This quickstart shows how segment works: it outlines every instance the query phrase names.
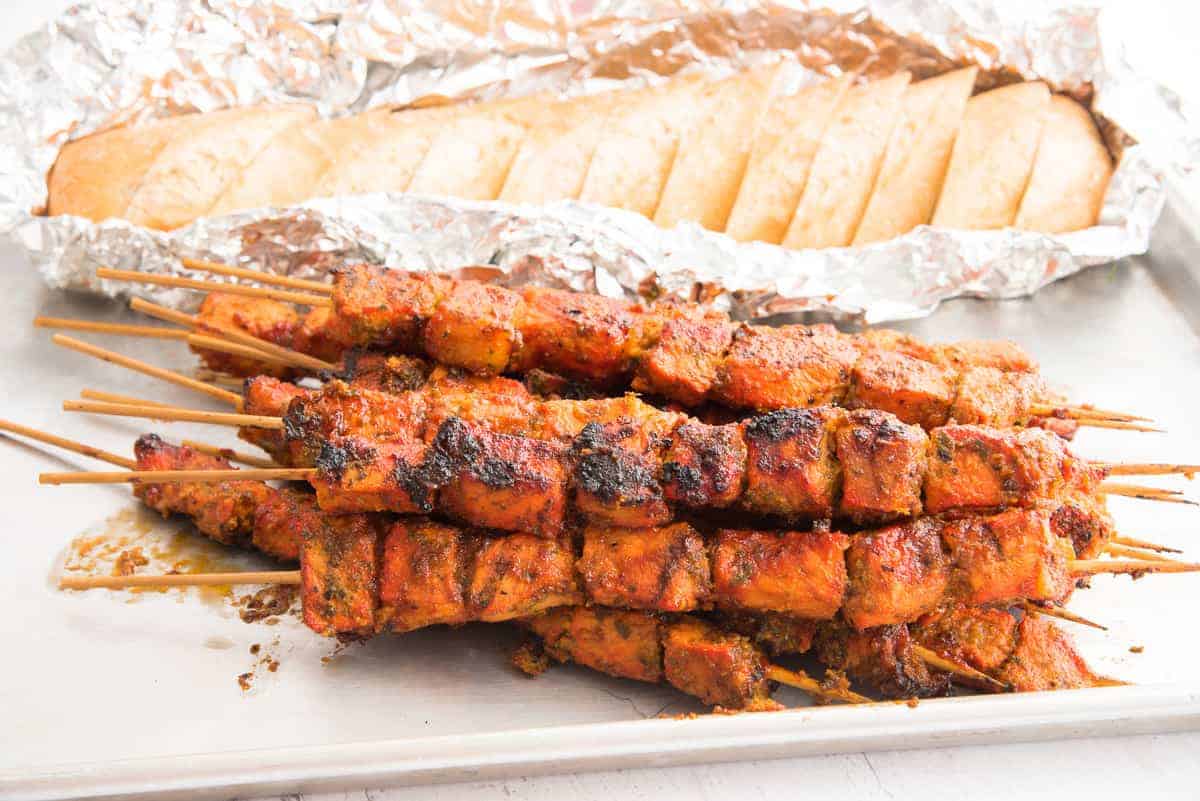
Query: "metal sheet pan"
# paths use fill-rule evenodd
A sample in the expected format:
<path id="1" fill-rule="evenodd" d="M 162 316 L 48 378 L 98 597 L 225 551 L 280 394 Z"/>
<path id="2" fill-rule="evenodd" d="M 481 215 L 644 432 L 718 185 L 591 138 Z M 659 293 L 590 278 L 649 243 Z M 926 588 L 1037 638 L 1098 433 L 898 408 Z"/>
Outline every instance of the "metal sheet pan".
<path id="1" fill-rule="evenodd" d="M 515 675 L 505 660 L 510 631 L 481 626 L 378 640 L 337 653 L 290 618 L 273 627 L 243 624 L 227 604 L 190 593 L 138 596 L 110 593 L 62 594 L 51 581 L 67 540 L 84 532 L 113 529 L 109 517 L 133 506 L 125 487 L 37 488 L 36 472 L 95 463 L 4 443 L 0 450 L 0 500 L 5 513 L 0 559 L 0 798 L 93 797 L 198 798 L 385 784 L 479 779 L 530 773 L 1170 730 L 1200 726 L 1200 681 L 1193 672 L 1200 645 L 1176 627 L 1200 603 L 1200 578 L 1183 575 L 1130 580 L 1105 577 L 1077 596 L 1072 608 L 1111 625 L 1109 633 L 1075 629 L 1079 646 L 1099 670 L 1140 684 L 1124 688 L 843 708 L 804 708 L 777 714 L 651 719 L 699 710 L 674 692 L 561 667 L 534 682 Z M 1028 345 L 1072 399 L 1140 411 L 1166 424 L 1170 435 L 1086 431 L 1077 450 L 1096 459 L 1195 460 L 1200 424 L 1193 413 L 1200 382 L 1200 287 L 1189 263 L 1197 241 L 1187 213 L 1173 210 L 1162 222 L 1152 256 L 1086 272 L 1020 302 L 957 301 L 908 329 L 929 338 L 1011 337 Z M 118 320 L 133 318 L 111 304 L 49 292 L 8 250 L 1 255 L 7 289 L 0 297 L 0 415 L 123 452 L 143 426 L 139 421 L 66 416 L 58 405 L 84 386 L 200 406 L 184 393 L 55 347 L 28 323 L 36 313 Z M 1114 499 L 1112 505 L 1124 533 L 1177 545 L 1199 559 L 1194 534 L 1200 513 L 1193 508 Z M 105 344 L 160 364 L 193 364 L 179 344 L 110 339 Z M 277 673 L 260 671 L 248 693 L 235 680 L 255 662 L 248 649 L 257 642 L 281 661 Z M 160 423 L 156 431 L 233 443 L 231 433 Z M 124 525 L 171 526 L 126 514 Z M 801 696 L 783 693 L 780 699 L 799 706 Z"/>

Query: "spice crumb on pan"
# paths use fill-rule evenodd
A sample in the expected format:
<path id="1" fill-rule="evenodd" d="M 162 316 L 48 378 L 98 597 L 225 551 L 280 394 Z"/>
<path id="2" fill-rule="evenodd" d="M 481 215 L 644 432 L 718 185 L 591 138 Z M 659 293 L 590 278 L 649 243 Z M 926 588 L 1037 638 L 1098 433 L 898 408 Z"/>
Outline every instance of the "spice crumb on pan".
<path id="1" fill-rule="evenodd" d="M 1129 648 L 1129 652 L 1136 654 L 1140 654 L 1144 652 L 1144 646 L 1140 645 L 1134 645 Z"/>

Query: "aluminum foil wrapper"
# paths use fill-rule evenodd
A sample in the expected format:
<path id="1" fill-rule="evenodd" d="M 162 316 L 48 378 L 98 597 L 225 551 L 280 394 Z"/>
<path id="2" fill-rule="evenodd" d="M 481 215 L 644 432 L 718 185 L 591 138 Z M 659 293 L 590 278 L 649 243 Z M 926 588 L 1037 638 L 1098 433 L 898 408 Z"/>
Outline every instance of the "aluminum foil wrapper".
<path id="1" fill-rule="evenodd" d="M 1131 73 L 1101 10 L 1063 5 L 1022 17 L 997 0 L 885 0 L 797 3 L 588 0 L 573 3 L 419 0 L 307 0 L 285 6 L 252 0 L 114 0 L 77 5 L 47 27 L 23 38 L 0 59 L 0 234 L 15 238 L 52 286 L 115 295 L 132 292 L 184 309 L 196 305 L 196 292 L 98 282 L 93 271 L 99 265 L 181 274 L 180 256 L 193 256 L 313 278 L 348 260 L 443 271 L 477 264 L 509 283 L 535 282 L 630 296 L 669 293 L 720 305 L 743 317 L 813 310 L 874 321 L 922 316 L 944 299 L 965 295 L 1000 298 L 1024 295 L 1087 266 L 1145 251 L 1165 198 L 1163 179 L 1170 170 L 1191 170 L 1200 158 L 1200 142 L 1175 96 Z M 908 68 L 918 79 L 972 62 L 992 84 L 1036 76 L 1090 104 L 1118 161 L 1098 226 L 1058 237 L 1017 231 L 963 232 L 924 227 L 896 240 L 867 247 L 798 251 L 762 244 L 740 244 L 691 224 L 664 231 L 636 214 L 571 202 L 530 207 L 395 194 L 319 199 L 293 208 L 257 210 L 199 221 L 166 234 L 112 220 L 97 224 L 80 218 L 43 216 L 46 174 L 62 144 L 74 137 L 133 120 L 263 102 L 304 101 L 333 116 L 387 103 L 409 104 L 449 98 L 510 96 L 548 90 L 574 95 L 658 80 L 685 69 L 719 73 L 779 59 L 791 62 L 799 83 L 855 70 L 877 75 Z"/>

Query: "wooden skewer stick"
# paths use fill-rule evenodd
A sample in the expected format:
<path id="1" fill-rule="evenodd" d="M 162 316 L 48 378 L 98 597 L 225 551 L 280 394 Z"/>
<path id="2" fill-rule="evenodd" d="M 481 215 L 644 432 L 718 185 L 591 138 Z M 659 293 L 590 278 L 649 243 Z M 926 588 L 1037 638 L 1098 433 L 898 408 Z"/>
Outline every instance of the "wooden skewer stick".
<path id="1" fill-rule="evenodd" d="M 1070 563 L 1070 570 L 1073 575 L 1084 576 L 1103 574 L 1175 573 L 1196 572 L 1200 571 L 1200 564 L 1173 561 L 1131 560 L 1109 560 L 1096 559 L 1092 560 L 1075 560 Z"/>
<path id="2" fill-rule="evenodd" d="M 140 298 L 133 298 L 130 302 L 131 309 L 168 322 L 194 329 L 201 327 L 201 322 L 199 318 Z"/>
<path id="3" fill-rule="evenodd" d="M 1045 606 L 1025 601 L 1022 606 L 1027 612 L 1061 619 L 1102 630 L 1107 631 L 1107 627 L 1063 608 L 1049 605 Z"/>
<path id="4" fill-rule="evenodd" d="M 315 372 L 334 371 L 338 369 L 337 365 L 252 335 L 234 326 L 217 321 L 210 320 L 201 323 L 201 327 L 214 331 L 229 339 L 272 355 L 282 362 Z"/>
<path id="5" fill-rule="evenodd" d="M 238 356 L 271 365 L 279 365 L 287 367 L 293 366 L 290 361 L 256 348 L 221 338 L 200 334 L 189 334 L 186 338 L 187 343 L 195 348 L 211 350 Z"/>
<path id="6" fill-rule="evenodd" d="M 1030 411 L 1034 416 L 1071 419 L 1076 420 L 1106 420 L 1118 422 L 1130 422 L 1139 421 L 1150 422 L 1147 418 L 1120 412 L 1107 411 L 1083 405 L 1063 405 L 1042 403 L 1030 405 Z"/>
<path id="7" fill-rule="evenodd" d="M 810 695 L 832 701 L 841 701 L 849 703 L 872 703 L 871 699 L 856 693 L 847 689 L 824 685 L 801 671 L 794 671 L 775 665 L 768 665 L 767 670 L 767 678 L 785 685 L 794 687 L 803 691 Z"/>
<path id="8" fill-rule="evenodd" d="M 177 408 L 170 404 L 128 396 L 85 388 L 80 391 L 80 398 L 110 403 L 129 405 L 151 406 L 161 408 Z"/>
<path id="9" fill-rule="evenodd" d="M 239 410 L 243 407 L 243 400 L 241 396 L 224 389 L 210 385 L 167 369 L 157 367 L 148 363 L 60 334 L 56 334 L 51 338 L 54 343 L 114 364 L 197 391 L 232 405 Z"/>
<path id="10" fill-rule="evenodd" d="M 1098 488 L 1101 493 L 1148 500 L 1177 503 L 1192 505 L 1199 505 L 1194 501 L 1181 497 L 1182 493 L 1178 491 L 1159 488 L 1109 482 L 1102 482 Z"/>
<path id="11" fill-rule="evenodd" d="M 1095 463 L 1109 475 L 1164 475 L 1181 474 L 1190 478 L 1195 474 L 1200 472 L 1200 465 L 1155 463 Z"/>
<path id="12" fill-rule="evenodd" d="M 1115 429 L 1155 433 L 1167 433 L 1164 429 L 1139 424 L 1130 422 L 1093 418 L 1077 419 L 1077 421 L 1080 427 L 1089 427 Z"/>
<path id="13" fill-rule="evenodd" d="M 183 439 L 181 444 L 198 452 L 235 462 L 261 468 L 273 468 L 279 466 L 275 462 L 268 458 L 256 456 L 231 449 L 212 445 L 191 440 Z"/>
<path id="14" fill-rule="evenodd" d="M 1107 554 L 1112 556 L 1155 561 L 1172 562 L 1177 561 L 1170 558 L 1151 551 L 1147 551 L 1119 544 L 1111 543 L 1104 549 Z"/>
<path id="15" fill-rule="evenodd" d="M 275 356 L 277 361 L 293 366 L 317 372 L 337 369 L 337 365 L 254 336 L 236 327 L 212 320 L 205 321 L 195 316 L 185 314 L 139 298 L 130 301 L 130 309 L 164 320 L 196 329 L 213 331 L 235 342 Z"/>
<path id="16" fill-rule="evenodd" d="M 149 406 L 139 406 L 116 403 L 106 403 L 68 400 L 63 403 L 63 411 L 82 412 L 165 421 L 193 422 L 240 427 L 250 427 L 277 430 L 283 430 L 283 418 L 276 417 Z"/>
<path id="17" fill-rule="evenodd" d="M 258 270 L 227 265 L 220 263 L 183 257 L 182 264 L 189 269 L 247 279 L 267 284 L 318 293 L 330 294 L 334 291 L 330 284 L 271 273 Z"/>
<path id="18" fill-rule="evenodd" d="M 149 326 L 100 322 L 94 321 L 39 316 L 34 319 L 34 326 L 40 328 L 61 329 L 146 338 L 173 339 L 186 339 L 188 332 L 182 330 Z"/>
<path id="19" fill-rule="evenodd" d="M 280 289 L 273 289 L 163 275 L 127 270 L 118 270 L 107 268 L 98 268 L 96 272 L 97 277 L 105 279 L 193 289 L 197 290 L 241 295 L 258 298 L 264 298 L 313 307 L 325 307 L 332 306 L 332 301 L 328 296 Z"/>
<path id="20" fill-rule="evenodd" d="M 4 420 L 0 420 L 0 430 L 15 434 L 69 451 L 94 458 L 118 466 L 130 469 L 136 468 L 136 462 L 132 459 L 81 443 Z"/>
<path id="21" fill-rule="evenodd" d="M 912 647 L 915 654 L 930 666 L 942 671 L 950 673 L 964 679 L 973 684 L 979 684 L 1000 691 L 1008 691 L 1012 688 L 1007 684 L 971 667 L 946 658 L 932 650 L 914 643 Z"/>
<path id="22" fill-rule="evenodd" d="M 290 571 L 254 571 L 219 573 L 175 574 L 151 574 L 119 576 L 78 576 L 68 575 L 60 578 L 59 585 L 61 589 L 85 590 L 90 589 L 114 589 L 156 587 L 176 587 L 263 584 L 298 585 L 302 582 L 300 570 Z"/>
<path id="23" fill-rule="evenodd" d="M 1110 541 L 1114 543 L 1159 552 L 1175 553 L 1178 554 L 1184 552 L 1182 550 L 1151 542 L 1133 538 L 1121 536 L 1114 536 Z"/>
<path id="24" fill-rule="evenodd" d="M 39 483 L 49 485 L 80 484 L 144 483 L 207 483 L 246 480 L 305 480 L 316 472 L 310 468 L 249 468 L 244 469 L 192 470 L 131 470 L 120 472 L 82 471 L 43 473 L 39 475 Z"/>

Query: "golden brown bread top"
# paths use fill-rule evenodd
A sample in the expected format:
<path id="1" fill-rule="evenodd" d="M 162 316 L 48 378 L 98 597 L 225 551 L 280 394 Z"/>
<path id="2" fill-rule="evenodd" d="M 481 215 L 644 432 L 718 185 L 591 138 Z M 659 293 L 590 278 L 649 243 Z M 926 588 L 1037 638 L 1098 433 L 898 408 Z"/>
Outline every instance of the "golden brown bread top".
<path id="1" fill-rule="evenodd" d="M 666 227 L 689 221 L 744 241 L 762 241 L 794 248 L 838 246 L 884 240 L 926 223 L 979 230 L 1014 225 L 1044 232 L 1072 231 L 1095 223 L 1113 165 L 1089 113 L 1067 96 L 1053 97 L 1041 82 L 1013 84 L 971 97 L 976 72 L 969 68 L 910 85 L 907 73 L 856 85 L 852 75 L 798 88 L 789 66 L 772 66 L 718 80 L 690 74 L 647 89 L 623 89 L 571 99 L 540 96 L 402 110 L 377 109 L 342 119 L 320 120 L 312 107 L 299 105 L 243 107 L 119 127 L 68 143 L 48 176 L 48 211 L 96 220 L 118 218 L 165 231 L 201 217 L 255 207 L 288 205 L 316 197 L 386 191 L 537 203 L 576 199 L 635 211 Z"/>

